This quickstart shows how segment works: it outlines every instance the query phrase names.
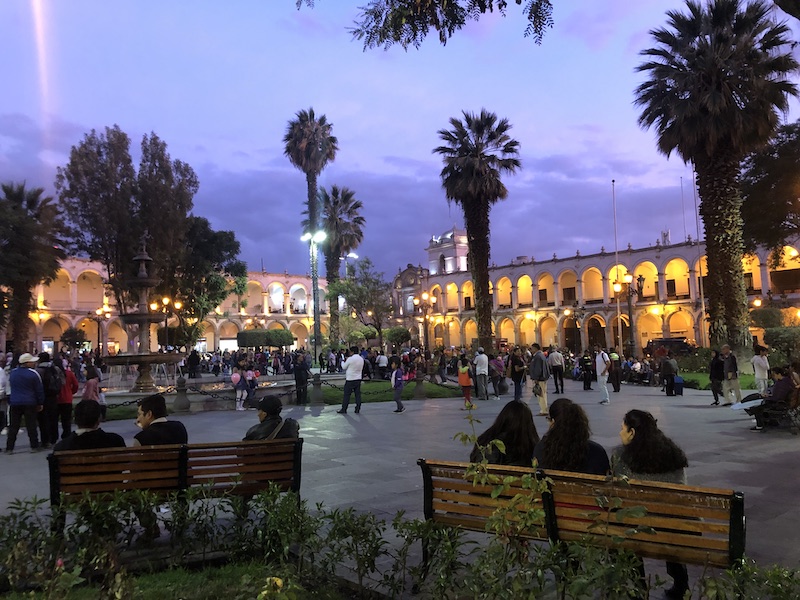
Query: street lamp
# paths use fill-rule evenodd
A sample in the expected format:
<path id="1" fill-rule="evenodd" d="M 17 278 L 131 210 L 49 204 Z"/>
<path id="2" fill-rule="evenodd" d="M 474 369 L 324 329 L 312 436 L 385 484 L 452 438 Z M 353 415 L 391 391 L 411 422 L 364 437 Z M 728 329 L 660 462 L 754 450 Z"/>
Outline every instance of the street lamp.
<path id="1" fill-rule="evenodd" d="M 325 231 L 318 231 L 314 233 L 306 233 L 301 237 L 301 241 L 309 242 L 310 260 L 311 267 L 312 287 L 313 317 L 314 321 L 313 326 L 313 351 L 312 362 L 318 361 L 318 354 L 317 350 L 321 335 L 319 300 L 318 267 L 317 246 L 327 238 Z"/>
<path id="2" fill-rule="evenodd" d="M 173 301 L 170 297 L 163 297 L 161 301 L 162 305 L 160 309 L 164 314 L 165 321 L 164 348 L 165 352 L 168 352 L 168 343 L 169 339 L 168 320 L 172 311 L 169 307 L 171 303 L 175 310 L 180 310 L 182 307 L 182 303 L 178 300 Z M 154 311 L 154 312 L 159 310 L 159 303 L 154 301 L 150 305 L 150 309 Z"/>
<path id="3" fill-rule="evenodd" d="M 423 292 L 420 297 L 414 297 L 413 302 L 415 307 L 419 308 L 422 317 L 423 347 L 426 352 L 428 351 L 428 322 L 430 318 L 430 312 L 436 304 L 437 299 L 436 297 L 425 292 Z"/>
<path id="4" fill-rule="evenodd" d="M 103 306 L 95 310 L 95 316 L 88 315 L 97 324 L 97 350 L 98 356 L 100 355 L 102 342 L 101 335 L 101 323 L 106 320 L 110 319 L 111 309 L 106 305 Z"/>
<path id="5" fill-rule="evenodd" d="M 627 298 L 627 303 L 629 323 L 629 340 L 628 345 L 629 356 L 636 357 L 637 342 L 636 341 L 636 327 L 633 312 L 633 296 L 635 295 L 639 297 L 643 296 L 645 279 L 641 274 L 637 277 L 635 287 L 633 284 L 633 277 L 630 273 L 626 273 L 624 280 L 628 287 Z"/>

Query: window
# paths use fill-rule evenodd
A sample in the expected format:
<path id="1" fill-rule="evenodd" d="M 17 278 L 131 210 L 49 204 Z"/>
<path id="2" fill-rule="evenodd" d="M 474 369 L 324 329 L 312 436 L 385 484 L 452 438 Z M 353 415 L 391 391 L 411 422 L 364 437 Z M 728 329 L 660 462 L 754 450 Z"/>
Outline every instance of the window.
<path id="1" fill-rule="evenodd" d="M 539 292 L 539 302 L 543 304 L 546 304 L 548 300 L 547 293 L 547 289 L 539 289 L 538 294 Z"/>
<path id="2" fill-rule="evenodd" d="M 668 297 L 674 297 L 677 295 L 676 288 L 676 283 L 674 279 L 666 280 L 666 288 Z"/>
<path id="3" fill-rule="evenodd" d="M 439 258 L 439 274 L 445 274 L 446 272 L 446 264 L 445 257 L 442 253 Z"/>
<path id="4" fill-rule="evenodd" d="M 577 300 L 576 291 L 576 287 L 570 287 L 568 288 L 563 288 L 563 301 L 566 305 L 568 303 L 571 304 Z"/>

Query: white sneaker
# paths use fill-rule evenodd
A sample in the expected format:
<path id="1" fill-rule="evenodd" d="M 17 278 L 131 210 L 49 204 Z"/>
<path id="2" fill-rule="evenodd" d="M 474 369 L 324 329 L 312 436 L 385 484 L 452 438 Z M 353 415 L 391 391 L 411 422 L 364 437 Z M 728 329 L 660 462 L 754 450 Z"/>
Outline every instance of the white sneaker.
<path id="1" fill-rule="evenodd" d="M 0 431 L 0 435 L 7 435 L 8 433 L 8 429 L 9 428 L 5 427 Z"/>

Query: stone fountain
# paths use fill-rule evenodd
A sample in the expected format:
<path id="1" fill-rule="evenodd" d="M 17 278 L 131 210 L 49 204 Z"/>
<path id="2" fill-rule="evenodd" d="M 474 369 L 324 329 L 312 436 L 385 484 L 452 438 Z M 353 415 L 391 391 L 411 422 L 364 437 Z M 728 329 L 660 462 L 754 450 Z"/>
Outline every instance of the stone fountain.
<path id="1" fill-rule="evenodd" d="M 138 376 L 130 392 L 135 393 L 154 393 L 159 391 L 152 376 L 152 366 L 159 364 L 175 364 L 181 361 L 185 355 L 181 353 L 150 353 L 150 324 L 160 322 L 163 317 L 159 314 L 150 313 L 148 305 L 149 291 L 159 283 L 159 279 L 148 274 L 148 265 L 153 259 L 146 253 L 146 231 L 141 240 L 138 254 L 133 259 L 138 265 L 138 274 L 131 282 L 133 289 L 138 291 L 138 308 L 137 312 L 120 315 L 119 318 L 127 325 L 138 325 L 139 333 L 139 350 L 137 354 L 118 354 L 114 356 L 103 357 L 107 365 L 136 365 L 138 369 Z"/>

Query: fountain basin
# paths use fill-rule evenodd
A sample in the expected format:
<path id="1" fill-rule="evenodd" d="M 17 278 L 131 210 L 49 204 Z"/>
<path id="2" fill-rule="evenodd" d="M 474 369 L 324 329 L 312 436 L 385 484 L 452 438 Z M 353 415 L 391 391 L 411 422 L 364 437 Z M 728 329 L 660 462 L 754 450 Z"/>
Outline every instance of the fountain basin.
<path id="1" fill-rule="evenodd" d="M 103 357 L 103 361 L 107 364 L 113 366 L 126 365 L 124 366 L 137 365 L 138 376 L 133 386 L 130 390 L 131 393 L 155 393 L 159 391 L 152 374 L 152 366 L 159 364 L 177 364 L 187 356 L 182 353 L 148 353 L 146 354 L 121 354 Z"/>

